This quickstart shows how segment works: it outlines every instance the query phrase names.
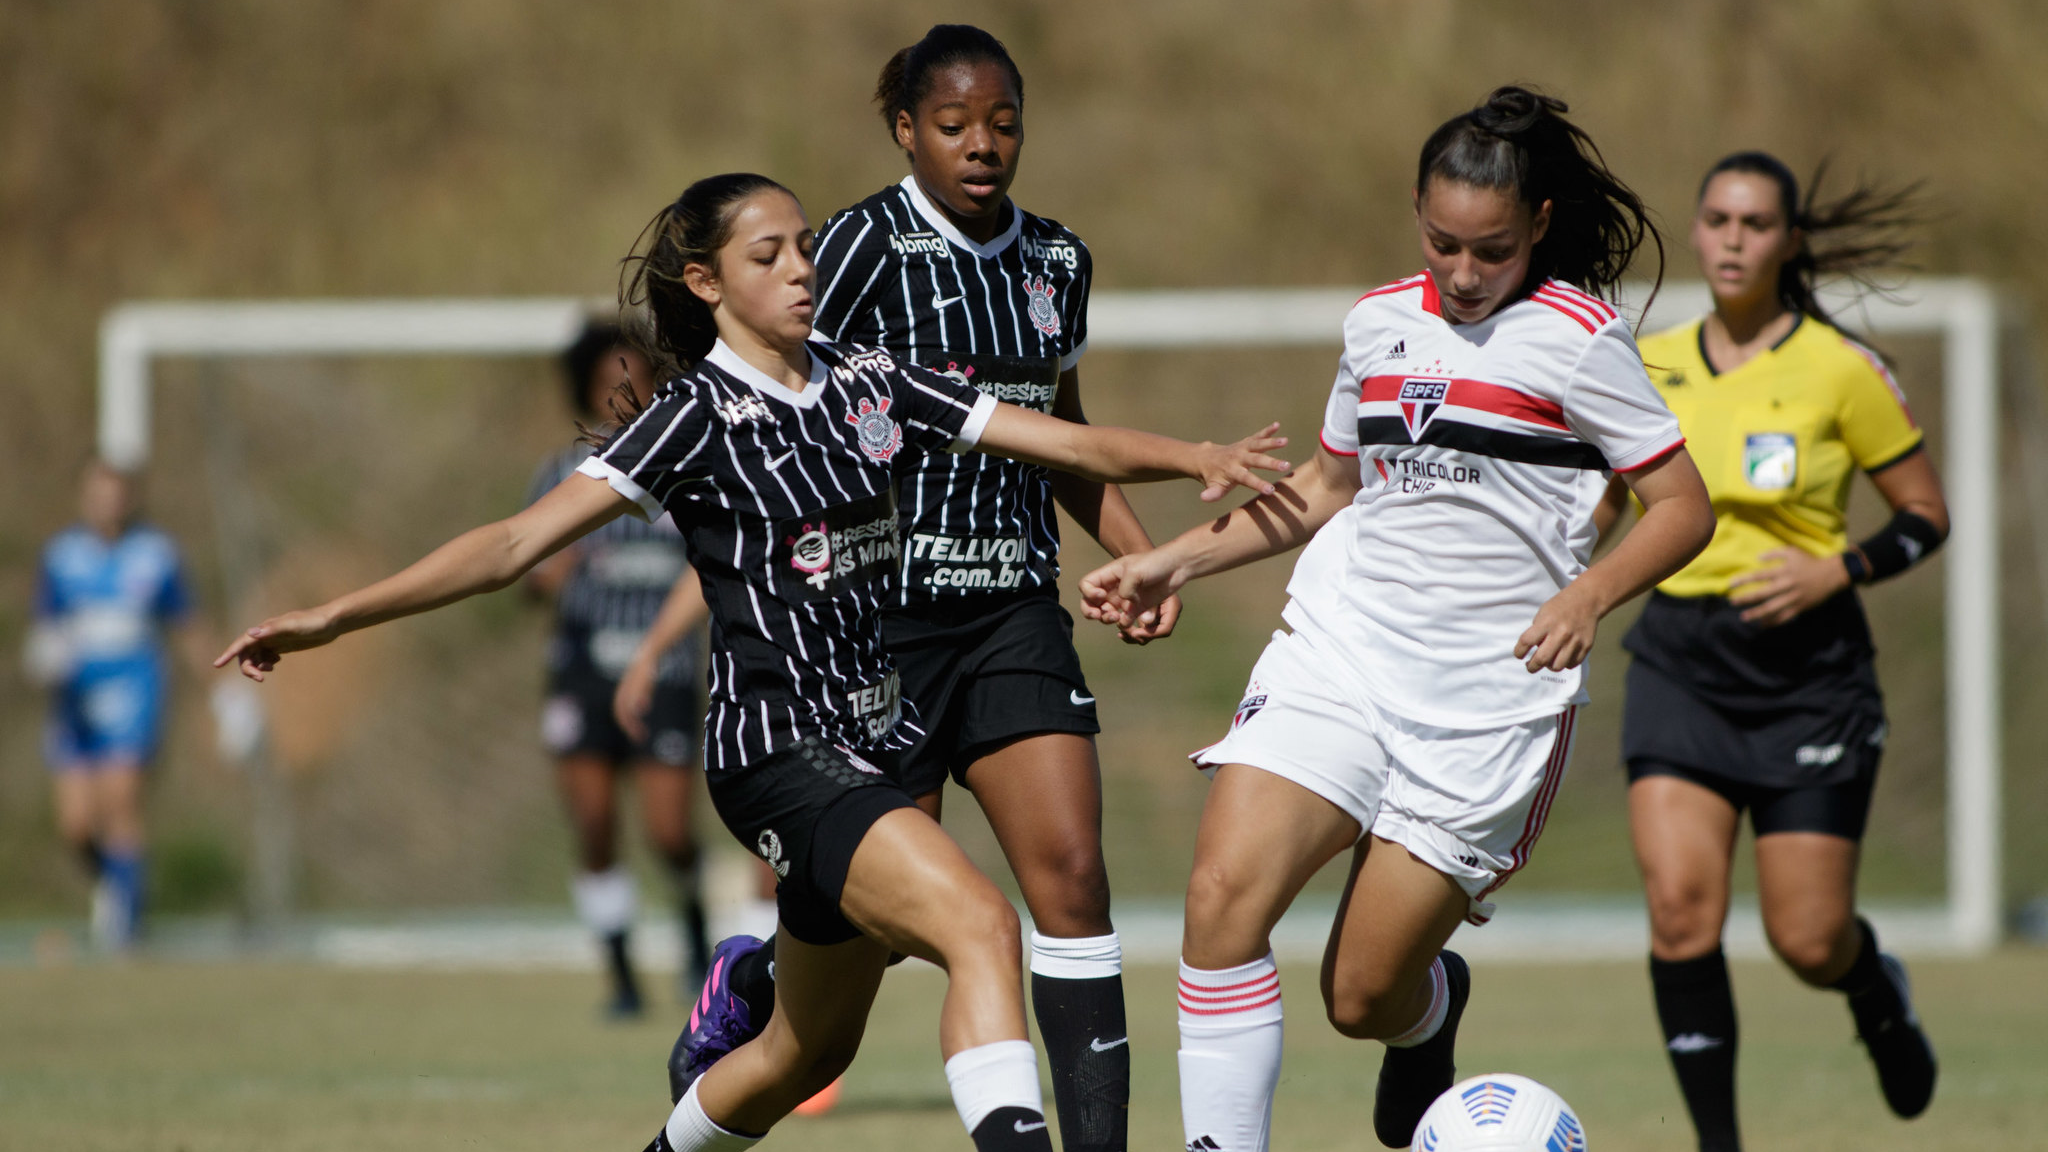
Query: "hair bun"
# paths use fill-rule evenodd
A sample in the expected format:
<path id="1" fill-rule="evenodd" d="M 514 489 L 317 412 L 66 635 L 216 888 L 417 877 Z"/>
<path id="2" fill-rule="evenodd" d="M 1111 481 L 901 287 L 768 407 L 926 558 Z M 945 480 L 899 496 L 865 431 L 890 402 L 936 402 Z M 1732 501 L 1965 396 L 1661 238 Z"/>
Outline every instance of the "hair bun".
<path id="1" fill-rule="evenodd" d="M 1518 133 L 1526 130 L 1544 116 L 1563 116 L 1570 108 L 1563 100 L 1541 94 L 1520 86 L 1508 85 L 1495 89 L 1474 113 L 1475 121 L 1488 130 L 1507 133 Z"/>

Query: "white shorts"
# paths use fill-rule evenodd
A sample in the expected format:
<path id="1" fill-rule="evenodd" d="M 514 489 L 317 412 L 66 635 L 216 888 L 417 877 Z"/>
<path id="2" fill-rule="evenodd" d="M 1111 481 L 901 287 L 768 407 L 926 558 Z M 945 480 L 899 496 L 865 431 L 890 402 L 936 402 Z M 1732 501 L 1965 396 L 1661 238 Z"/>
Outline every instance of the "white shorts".
<path id="1" fill-rule="evenodd" d="M 1368 833 L 1401 844 L 1417 858 L 1453 878 L 1470 898 L 1469 921 L 1483 925 L 1495 910 L 1485 899 L 1527 863 L 1569 764 L 1576 706 L 1555 715 L 1489 730 L 1448 729 L 1423 724 L 1386 712 L 1305 634 L 1277 632 L 1253 669 L 1245 696 L 1224 739 L 1190 756 L 1207 774 L 1227 763 L 1249 765 L 1294 782 L 1332 803 L 1359 823 L 1361 838 Z"/>

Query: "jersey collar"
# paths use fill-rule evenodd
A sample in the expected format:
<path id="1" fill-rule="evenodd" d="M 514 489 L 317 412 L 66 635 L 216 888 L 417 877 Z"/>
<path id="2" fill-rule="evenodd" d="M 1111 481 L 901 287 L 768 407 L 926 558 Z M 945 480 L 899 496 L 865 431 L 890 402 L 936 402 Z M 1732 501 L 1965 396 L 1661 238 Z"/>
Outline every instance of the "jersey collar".
<path id="1" fill-rule="evenodd" d="M 806 346 L 810 365 L 807 387 L 801 392 L 794 391 L 746 362 L 720 338 L 703 359 L 763 394 L 800 409 L 807 409 L 819 402 L 827 376 L 827 369 L 815 351 Z"/>
<path id="2" fill-rule="evenodd" d="M 983 259 L 993 258 L 1009 247 L 1021 233 L 1023 211 L 1011 203 L 1011 221 L 1006 228 L 985 245 L 977 243 L 964 235 L 927 196 L 912 173 L 905 176 L 900 184 L 914 209 L 934 230 L 951 243 Z"/>

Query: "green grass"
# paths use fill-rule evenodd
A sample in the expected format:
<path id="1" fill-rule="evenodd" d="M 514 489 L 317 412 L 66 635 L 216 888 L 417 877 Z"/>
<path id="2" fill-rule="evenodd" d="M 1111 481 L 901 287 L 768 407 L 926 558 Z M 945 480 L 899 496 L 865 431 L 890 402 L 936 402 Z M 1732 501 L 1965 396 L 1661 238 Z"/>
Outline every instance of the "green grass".
<path id="1" fill-rule="evenodd" d="M 69 1152 L 375 1152 L 387 1149 L 640 1149 L 668 1110 L 661 1066 L 681 1012 L 667 1004 L 646 1024 L 607 1027 L 596 1019 L 594 978 L 575 974 L 373 973 L 298 966 L 144 964 L 0 972 L 0 1149 L 63 1149 Z M 1802 989 L 1780 970 L 1760 963 L 1735 966 L 1744 1029 L 1741 1090 L 1750 1147 L 1756 1152 L 2041 1147 L 2048 1116 L 2048 953 L 2009 951 L 1985 962 L 1915 964 L 1921 1007 L 1943 1058 L 1943 1082 L 1929 1115 L 1910 1125 L 1889 1118 L 1838 999 Z M 1553 1084 L 1582 1112 L 1596 1150 L 1690 1149 L 1689 1131 L 1658 1045 L 1642 965 L 1481 966 L 1460 1050 L 1466 1070 L 1515 1070 Z M 912 968 L 891 975 L 838 1112 L 822 1120 L 788 1120 L 767 1146 L 856 1152 L 967 1148 L 948 1097 L 935 1046 L 936 972 Z M 1274 1128 L 1276 1150 L 1373 1148 L 1366 1125 L 1378 1046 L 1342 1041 L 1322 1021 L 1309 965 L 1286 971 L 1291 1027 Z M 1129 973 L 1134 1068 L 1133 1149 L 1179 1148 L 1170 970 L 1149 966 Z"/>

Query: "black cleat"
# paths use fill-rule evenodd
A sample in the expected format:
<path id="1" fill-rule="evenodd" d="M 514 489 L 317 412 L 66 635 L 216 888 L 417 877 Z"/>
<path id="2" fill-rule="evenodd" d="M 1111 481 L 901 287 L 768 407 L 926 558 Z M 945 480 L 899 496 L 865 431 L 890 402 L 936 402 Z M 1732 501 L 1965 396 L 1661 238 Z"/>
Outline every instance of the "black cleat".
<path id="1" fill-rule="evenodd" d="M 1440 954 L 1448 984 L 1448 1005 L 1442 1027 L 1432 1039 L 1410 1048 L 1387 1048 L 1379 1074 L 1373 1119 L 1377 1139 L 1390 1149 L 1409 1146 L 1422 1117 L 1434 1100 L 1456 1083 L 1454 1052 L 1457 1027 L 1469 998 L 1471 980 L 1468 964 L 1456 953 L 1445 949 Z"/>
<path id="2" fill-rule="evenodd" d="M 1850 1000 L 1859 1036 L 1876 1068 L 1885 1102 L 1896 1115 L 1908 1120 L 1922 1113 L 1930 1103 L 1938 1073 L 1935 1055 L 1912 1006 L 1910 987 L 1903 964 L 1890 954 L 1879 956 L 1884 978 L 1897 998 L 1859 997 Z"/>

